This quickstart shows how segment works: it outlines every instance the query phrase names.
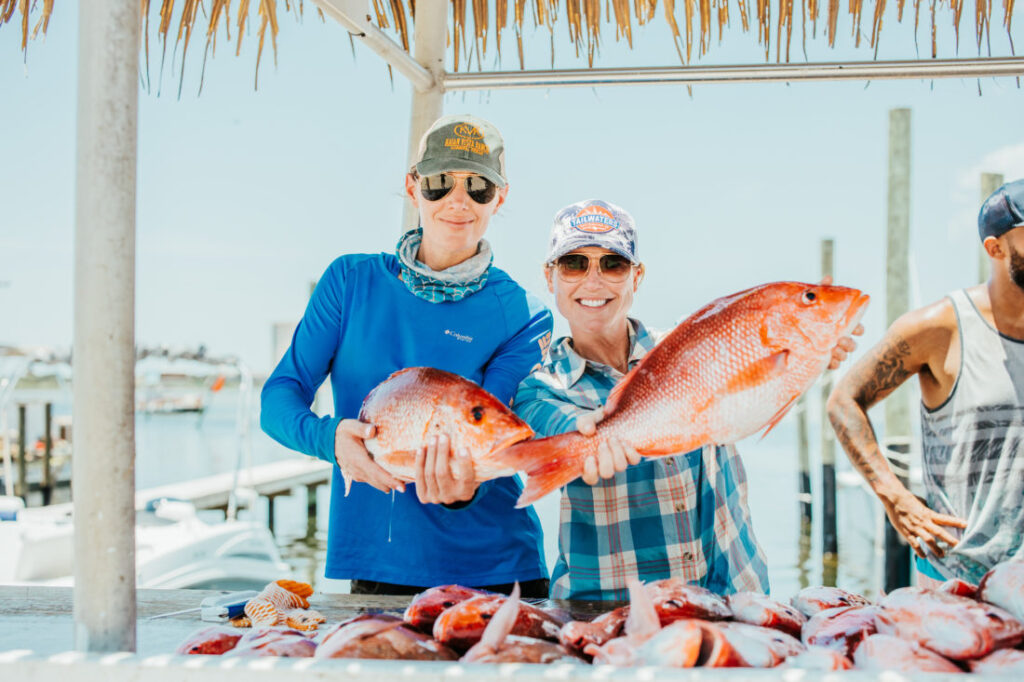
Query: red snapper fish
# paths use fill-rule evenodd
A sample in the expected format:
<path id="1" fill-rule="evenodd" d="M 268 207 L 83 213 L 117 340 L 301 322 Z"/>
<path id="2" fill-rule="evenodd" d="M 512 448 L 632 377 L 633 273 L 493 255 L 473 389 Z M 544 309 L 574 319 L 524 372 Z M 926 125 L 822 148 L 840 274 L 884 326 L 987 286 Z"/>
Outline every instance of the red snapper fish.
<path id="1" fill-rule="evenodd" d="M 736 621 L 780 630 L 796 637 L 800 637 L 802 628 L 807 619 L 803 614 L 793 607 L 775 601 L 763 594 L 746 591 L 731 594 L 727 596 L 727 603 Z"/>
<path id="2" fill-rule="evenodd" d="M 568 662 L 583 663 L 583 660 L 573 655 L 562 645 L 551 641 L 511 634 L 519 615 L 520 599 L 520 590 L 517 582 L 509 597 L 501 606 L 490 620 L 478 642 L 472 646 L 460 660 L 464 663 L 512 663 L 516 662 L 546 664 L 560 662 Z"/>
<path id="3" fill-rule="evenodd" d="M 491 594 L 486 591 L 454 584 L 432 587 L 413 597 L 402 618 L 411 625 L 425 631 L 431 630 L 436 619 L 444 610 L 456 604 L 478 595 Z"/>
<path id="4" fill-rule="evenodd" d="M 1012 614 L 1019 621 L 1024 622 L 1024 560 L 1012 560 L 998 564 L 987 572 L 980 581 L 978 588 L 977 597 L 982 600 L 998 606 Z"/>
<path id="5" fill-rule="evenodd" d="M 950 659 L 961 660 L 980 658 L 998 649 L 1015 647 L 1024 640 L 1024 625 L 1006 611 L 996 606 L 943 592 L 908 587 L 894 590 L 879 601 L 875 621 L 878 633 L 895 635 L 901 638 L 914 641 Z"/>
<path id="6" fill-rule="evenodd" d="M 815 379 L 826 369 L 837 341 L 856 326 L 870 298 L 859 290 L 839 286 L 793 282 L 776 282 L 755 287 L 711 302 L 684 320 L 638 363 L 611 392 L 605 405 L 605 417 L 597 426 L 597 439 L 573 432 L 517 444 L 486 457 L 496 469 L 511 468 L 527 472 L 528 480 L 517 506 L 525 506 L 582 475 L 584 459 L 595 454 L 602 439 L 615 436 L 649 458 L 686 452 L 709 443 L 733 443 L 778 423 Z"/>
<path id="7" fill-rule="evenodd" d="M 180 644 L 175 653 L 189 655 L 221 655 L 235 647 L 243 634 L 238 628 L 219 625 L 205 627 L 191 634 L 185 641 Z"/>
<path id="8" fill-rule="evenodd" d="M 870 604 L 869 600 L 862 596 L 836 587 L 822 586 L 811 586 L 800 590 L 791 600 L 792 605 L 799 611 L 809 618 L 823 611 L 842 607 L 857 606 L 866 606 Z"/>
<path id="9" fill-rule="evenodd" d="M 395 372 L 373 389 L 364 399 L 359 416 L 359 420 L 376 425 L 375 437 L 364 440 L 366 448 L 380 466 L 401 480 L 409 482 L 415 479 L 416 453 L 437 435 L 448 435 L 453 453 L 463 448 L 468 449 L 474 461 L 476 480 L 482 481 L 513 474 L 515 470 L 504 467 L 496 468 L 482 457 L 500 449 L 533 436 L 532 429 L 499 400 L 475 383 L 452 373 L 428 367 L 412 367 Z"/>
<path id="10" fill-rule="evenodd" d="M 963 672 L 956 664 L 915 642 L 883 634 L 873 634 L 864 639 L 856 649 L 853 658 L 855 668 L 876 671 L 893 671 L 910 673 L 929 672 L 959 673 Z"/>
<path id="11" fill-rule="evenodd" d="M 313 655 L 317 658 L 347 658 L 397 660 L 456 660 L 457 656 L 453 651 L 410 627 L 402 619 L 386 614 L 363 614 L 337 625 L 326 634 Z"/>

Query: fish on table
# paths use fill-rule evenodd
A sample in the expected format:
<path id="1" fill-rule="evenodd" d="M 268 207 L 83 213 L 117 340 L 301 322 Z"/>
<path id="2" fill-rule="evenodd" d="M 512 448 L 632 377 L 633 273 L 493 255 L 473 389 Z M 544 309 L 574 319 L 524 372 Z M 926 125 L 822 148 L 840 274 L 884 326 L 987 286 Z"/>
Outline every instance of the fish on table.
<path id="1" fill-rule="evenodd" d="M 959 673 L 964 672 L 956 664 L 916 642 L 885 634 L 873 634 L 863 640 L 854 653 L 854 667 L 863 670 L 907 672 L 905 673 L 932 672 Z"/>
<path id="2" fill-rule="evenodd" d="M 559 643 L 543 639 L 511 634 L 517 622 L 520 604 L 520 590 L 517 582 L 512 592 L 489 621 L 479 641 L 470 648 L 460 660 L 464 663 L 512 663 L 516 662 L 546 664 L 561 662 L 586 663 L 582 659 L 572 653 Z"/>
<path id="3" fill-rule="evenodd" d="M 517 505 L 525 506 L 582 475 L 585 458 L 595 455 L 602 439 L 615 436 L 645 457 L 667 456 L 706 445 L 732 443 L 778 423 L 830 362 L 833 347 L 859 323 L 870 297 L 856 289 L 832 285 L 778 282 L 755 287 L 713 301 L 682 321 L 647 354 L 611 391 L 604 407 L 604 419 L 597 424 L 597 438 L 574 432 L 518 443 L 484 456 L 494 470 L 518 469 L 529 476 Z"/>
<path id="4" fill-rule="evenodd" d="M 493 594 L 483 590 L 456 585 L 444 585 L 430 588 L 414 596 L 403 614 L 403 618 L 407 623 L 424 631 L 430 632 L 437 618 L 444 610 L 477 595 Z"/>
<path id="5" fill-rule="evenodd" d="M 825 586 L 810 586 L 800 590 L 791 600 L 791 604 L 799 611 L 809 618 L 822 611 L 843 607 L 856 606 L 866 606 L 870 604 L 869 600 L 861 595 L 850 592 L 837 587 Z"/>
<path id="6" fill-rule="evenodd" d="M 977 595 L 979 599 L 998 606 L 1012 614 L 1018 620 L 1024 622 L 1024 560 L 1017 559 L 1003 562 L 995 566 L 984 575 L 979 583 Z"/>
<path id="7" fill-rule="evenodd" d="M 487 625 L 508 598 L 498 594 L 482 594 L 460 602 L 444 610 L 434 622 L 432 631 L 434 639 L 458 651 L 466 651 L 480 640 Z M 520 601 L 510 634 L 520 635 L 557 642 L 559 632 L 564 623 L 543 609 Z"/>
<path id="8" fill-rule="evenodd" d="M 833 650 L 847 657 L 851 657 L 862 640 L 878 631 L 874 622 L 878 608 L 872 604 L 864 606 L 845 606 L 823 610 L 811 617 L 803 627 L 801 640 L 807 645 Z"/>
<path id="9" fill-rule="evenodd" d="M 282 657 L 313 657 L 317 647 L 316 643 L 300 631 L 286 628 L 266 627 L 255 627 L 240 638 L 236 646 L 222 655 L 226 657 L 263 657 L 267 656 Z"/>
<path id="10" fill-rule="evenodd" d="M 741 591 L 727 596 L 726 601 L 734 619 L 739 622 L 777 629 L 796 637 L 800 637 L 802 628 L 808 619 L 794 607 L 778 602 L 763 594 L 747 591 Z"/>
<path id="11" fill-rule="evenodd" d="M 457 660 L 457 654 L 448 647 L 435 641 L 430 637 L 410 627 L 403 619 L 387 614 L 362 614 L 332 627 L 323 637 L 315 653 L 314 658 L 349 658 L 395 660 Z"/>

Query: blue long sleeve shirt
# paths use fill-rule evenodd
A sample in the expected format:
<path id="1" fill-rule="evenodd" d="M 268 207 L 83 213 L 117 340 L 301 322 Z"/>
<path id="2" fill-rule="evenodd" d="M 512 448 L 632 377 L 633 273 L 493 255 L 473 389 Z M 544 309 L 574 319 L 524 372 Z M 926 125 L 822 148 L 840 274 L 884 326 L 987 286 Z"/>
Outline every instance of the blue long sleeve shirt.
<path id="1" fill-rule="evenodd" d="M 288 447 L 334 464 L 328 534 L 326 577 L 428 586 L 451 583 L 479 586 L 547 578 L 539 521 L 533 508 L 513 509 L 522 487 L 518 478 L 503 478 L 483 483 L 470 505 L 457 509 L 419 502 L 411 483 L 404 493 L 385 494 L 364 483 L 354 483 L 348 497 L 334 455 L 335 428 L 342 418 L 356 418 L 366 393 L 396 370 L 414 366 L 436 367 L 473 380 L 507 404 L 512 400 L 519 382 L 541 361 L 543 345 L 549 340 L 553 322 L 549 311 L 498 268 L 491 267 L 483 289 L 457 302 L 431 303 L 412 295 L 399 279 L 399 261 L 391 254 L 359 255 L 336 258 L 320 279 L 289 348 L 262 390 L 261 426 L 271 437 Z M 317 387 L 329 376 L 333 392 L 335 415 L 320 418 L 310 410 Z"/>

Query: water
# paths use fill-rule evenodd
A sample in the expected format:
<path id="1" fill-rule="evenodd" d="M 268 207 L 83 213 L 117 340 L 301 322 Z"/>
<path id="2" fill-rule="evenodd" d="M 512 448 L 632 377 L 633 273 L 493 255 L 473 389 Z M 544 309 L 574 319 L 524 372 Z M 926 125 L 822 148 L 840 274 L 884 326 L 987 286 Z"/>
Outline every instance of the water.
<path id="1" fill-rule="evenodd" d="M 796 419 L 789 415 L 764 439 L 755 436 L 738 444 L 747 469 L 749 497 L 755 533 L 767 555 L 773 596 L 786 600 L 803 586 L 826 583 L 827 571 L 822 562 L 821 545 L 820 464 L 816 463 L 812 444 L 812 475 L 814 499 L 814 521 L 809 538 L 800 534 L 796 441 Z M 138 490 L 234 470 L 237 462 L 260 464 L 300 455 L 280 446 L 258 429 L 258 399 L 251 415 L 251 447 L 241 447 L 237 431 L 238 392 L 227 388 L 210 396 L 205 412 L 161 415 L 138 415 L 136 422 L 136 485 Z M 317 590 L 344 591 L 344 581 L 329 581 L 323 578 L 329 494 L 329 485 L 319 487 L 315 532 L 309 534 L 305 489 L 298 489 L 295 495 L 278 497 L 275 502 L 275 532 L 284 558 L 293 568 L 297 578 L 312 583 Z M 878 558 L 874 553 L 874 537 L 881 509 L 860 489 L 839 489 L 839 561 L 834 570 L 838 586 L 875 597 L 878 581 Z M 30 441 L 43 433 L 43 402 L 54 402 L 54 417 L 70 414 L 70 391 L 60 389 L 18 390 L 14 401 L 28 403 L 28 432 Z M 545 533 L 545 551 L 549 566 L 553 566 L 557 553 L 558 496 L 553 494 L 535 504 Z M 252 508 L 239 511 L 240 518 L 267 521 L 268 502 L 260 497 Z M 820 443 L 820 433 L 812 425 L 809 442 Z M 223 517 L 221 512 L 201 512 L 208 521 Z M 838 451 L 838 469 L 848 469 L 844 454 Z M 819 414 L 810 414 L 809 424 L 819 424 Z"/>

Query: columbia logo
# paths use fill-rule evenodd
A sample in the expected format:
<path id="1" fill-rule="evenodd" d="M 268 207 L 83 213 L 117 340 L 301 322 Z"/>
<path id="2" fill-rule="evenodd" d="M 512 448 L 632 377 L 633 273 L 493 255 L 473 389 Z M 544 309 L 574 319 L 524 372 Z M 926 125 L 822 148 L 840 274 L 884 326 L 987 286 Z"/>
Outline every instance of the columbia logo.
<path id="1" fill-rule="evenodd" d="M 444 332 L 445 335 L 454 337 L 456 340 L 468 343 L 470 343 L 474 340 L 472 336 L 462 334 L 446 329 Z"/>

